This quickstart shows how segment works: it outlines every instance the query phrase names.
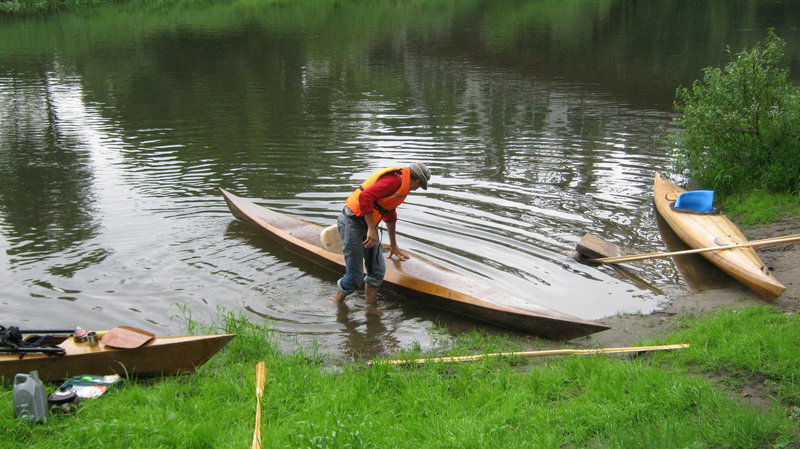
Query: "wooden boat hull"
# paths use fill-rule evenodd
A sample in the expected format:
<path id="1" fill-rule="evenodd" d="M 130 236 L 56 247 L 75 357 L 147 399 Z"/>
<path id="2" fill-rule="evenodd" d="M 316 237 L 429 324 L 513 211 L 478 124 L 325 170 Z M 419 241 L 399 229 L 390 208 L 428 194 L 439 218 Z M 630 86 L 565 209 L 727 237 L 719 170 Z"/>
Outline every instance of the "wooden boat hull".
<path id="1" fill-rule="evenodd" d="M 411 259 L 402 262 L 395 259 L 387 260 L 387 269 L 383 287 L 405 297 L 421 301 L 441 309 L 481 320 L 489 323 L 556 340 L 566 340 L 584 336 L 607 329 L 604 325 L 565 314 L 527 302 L 482 284 L 414 254 Z M 345 261 L 342 255 L 324 249 L 320 238 L 321 226 L 267 209 L 220 189 L 231 212 L 235 217 L 256 227 L 284 245 L 289 250 L 337 273 L 344 273 Z"/>
<path id="2" fill-rule="evenodd" d="M 141 347 L 130 349 L 119 349 L 108 347 L 101 343 L 91 347 L 85 343 L 76 343 L 71 336 L 56 346 L 63 348 L 67 353 L 62 356 L 49 356 L 37 354 L 27 354 L 22 358 L 17 354 L 0 354 L 0 377 L 12 382 L 15 375 L 37 370 L 41 379 L 47 381 L 56 381 L 83 374 L 103 375 L 114 374 L 142 377 L 191 373 L 206 362 L 233 338 L 234 334 L 215 335 L 156 337 Z"/>
<path id="3" fill-rule="evenodd" d="M 717 213 L 701 213 L 683 212 L 673 208 L 676 196 L 686 191 L 657 173 L 654 182 L 654 201 L 656 208 L 664 220 L 683 242 L 692 248 L 701 248 L 746 243 L 747 239 L 735 224 L 724 215 Z M 706 259 L 749 288 L 765 300 L 775 299 L 782 294 L 786 287 L 777 280 L 764 264 L 753 248 L 735 248 L 721 251 L 701 252 Z"/>

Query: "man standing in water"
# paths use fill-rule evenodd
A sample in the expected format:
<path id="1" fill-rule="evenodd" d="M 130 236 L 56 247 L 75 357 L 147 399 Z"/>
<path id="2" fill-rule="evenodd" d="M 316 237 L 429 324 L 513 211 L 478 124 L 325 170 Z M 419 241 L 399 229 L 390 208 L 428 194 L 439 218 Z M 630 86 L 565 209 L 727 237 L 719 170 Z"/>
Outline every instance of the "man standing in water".
<path id="1" fill-rule="evenodd" d="M 410 255 L 397 246 L 395 230 L 397 218 L 396 209 L 405 199 L 408 193 L 421 187 L 426 191 L 431 174 L 425 164 L 413 162 L 407 168 L 397 167 L 385 168 L 374 173 L 358 188 L 348 198 L 337 223 L 343 246 L 343 253 L 346 264 L 346 271 L 343 277 L 337 281 L 337 292 L 333 302 L 342 303 L 346 297 L 364 285 L 366 303 L 371 304 L 377 303 L 378 290 L 383 280 L 386 269 L 386 265 L 381 253 L 377 227 L 381 219 L 386 223 L 390 244 L 390 250 L 386 258 L 396 256 L 401 260 L 407 260 Z M 366 277 L 363 271 L 366 266 Z"/>

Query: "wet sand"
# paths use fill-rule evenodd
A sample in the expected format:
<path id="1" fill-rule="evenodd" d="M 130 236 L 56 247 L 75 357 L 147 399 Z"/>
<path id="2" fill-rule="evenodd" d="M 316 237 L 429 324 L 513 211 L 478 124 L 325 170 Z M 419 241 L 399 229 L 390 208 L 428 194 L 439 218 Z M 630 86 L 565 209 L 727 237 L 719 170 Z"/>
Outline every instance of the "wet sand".
<path id="1" fill-rule="evenodd" d="M 644 340 L 668 335 L 674 331 L 676 322 L 683 317 L 701 316 L 722 307 L 737 308 L 770 305 L 790 314 L 800 313 L 800 244 L 791 244 L 760 247 L 756 250 L 768 268 L 772 269 L 775 277 L 787 287 L 786 291 L 775 300 L 765 301 L 734 280 L 714 273 L 718 285 L 706 290 L 698 291 L 689 291 L 672 298 L 668 306 L 654 313 L 646 315 L 623 315 L 597 320 L 613 328 L 574 342 L 599 347 L 634 346 Z M 800 217 L 794 217 L 771 224 L 743 230 L 748 239 L 756 239 L 781 236 L 800 233 Z"/>

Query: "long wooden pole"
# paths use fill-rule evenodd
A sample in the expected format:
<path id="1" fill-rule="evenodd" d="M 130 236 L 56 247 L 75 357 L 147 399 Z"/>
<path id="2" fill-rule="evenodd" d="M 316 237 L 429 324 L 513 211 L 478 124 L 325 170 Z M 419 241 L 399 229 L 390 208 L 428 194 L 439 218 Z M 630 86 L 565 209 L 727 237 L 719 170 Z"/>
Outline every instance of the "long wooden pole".
<path id="1" fill-rule="evenodd" d="M 629 347 L 589 349 L 564 349 L 532 351 L 510 352 L 481 354 L 465 356 L 458 356 L 431 358 L 413 359 L 408 360 L 402 359 L 370 362 L 369 365 L 386 364 L 420 364 L 428 362 L 437 362 L 442 363 L 468 361 L 476 361 L 485 358 L 508 357 L 537 357 L 567 355 L 583 355 L 638 352 L 679 349 L 688 348 L 689 344 L 674 344 L 672 345 Z"/>
<path id="2" fill-rule="evenodd" d="M 753 240 L 743 243 L 713 247 L 691 249 L 687 250 L 668 252 L 660 252 L 621 256 L 590 259 L 590 261 L 594 262 L 614 264 L 654 258 L 670 257 L 674 256 L 714 251 L 719 251 L 728 249 L 752 247 L 791 243 L 800 241 L 800 234 L 755 240 Z"/>
<path id="3" fill-rule="evenodd" d="M 261 400 L 266 380 L 266 373 L 267 371 L 265 362 L 261 361 L 256 366 L 256 406 L 255 427 L 252 444 L 252 449 L 261 449 Z"/>

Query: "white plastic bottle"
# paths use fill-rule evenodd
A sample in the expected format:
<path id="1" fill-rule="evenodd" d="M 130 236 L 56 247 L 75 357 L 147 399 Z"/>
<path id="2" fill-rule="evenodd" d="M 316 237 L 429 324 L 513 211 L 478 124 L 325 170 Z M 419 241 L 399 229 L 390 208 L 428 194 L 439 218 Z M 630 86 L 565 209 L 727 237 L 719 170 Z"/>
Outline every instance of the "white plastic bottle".
<path id="1" fill-rule="evenodd" d="M 33 422 L 45 422 L 49 411 L 46 390 L 38 375 L 38 372 L 34 370 L 29 374 L 16 374 L 13 387 L 13 395 L 15 410 L 15 416 Z"/>

